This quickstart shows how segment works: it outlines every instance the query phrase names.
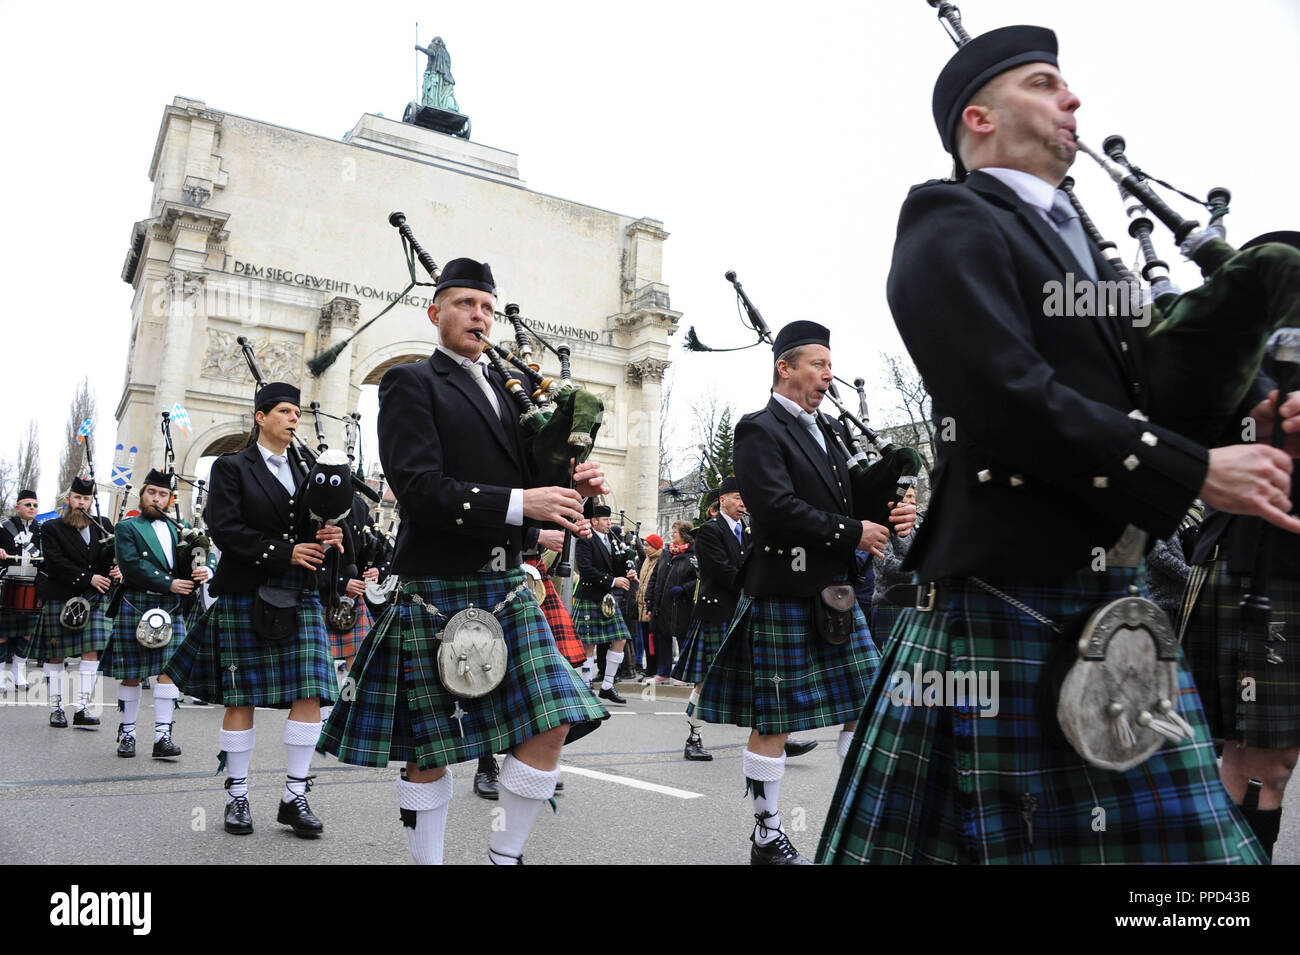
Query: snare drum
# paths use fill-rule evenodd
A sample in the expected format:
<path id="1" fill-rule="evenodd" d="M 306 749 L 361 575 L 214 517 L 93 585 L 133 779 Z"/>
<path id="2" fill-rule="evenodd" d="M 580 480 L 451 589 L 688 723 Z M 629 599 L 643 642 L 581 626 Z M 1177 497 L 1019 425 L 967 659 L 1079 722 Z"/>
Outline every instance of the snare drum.
<path id="1" fill-rule="evenodd" d="M 42 607 L 42 601 L 38 598 L 34 581 L 29 583 L 15 578 L 12 567 L 4 582 L 3 591 L 0 595 L 0 604 L 6 610 L 31 613 L 39 612 Z"/>

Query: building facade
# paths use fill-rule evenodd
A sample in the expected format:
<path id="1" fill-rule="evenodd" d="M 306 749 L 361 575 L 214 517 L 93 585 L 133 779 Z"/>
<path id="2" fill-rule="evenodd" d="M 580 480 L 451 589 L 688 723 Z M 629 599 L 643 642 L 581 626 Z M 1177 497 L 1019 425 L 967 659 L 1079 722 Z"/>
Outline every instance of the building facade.
<path id="1" fill-rule="evenodd" d="M 497 279 L 499 308 L 512 301 L 547 339 L 571 345 L 574 379 L 603 398 L 607 414 L 592 453 L 609 475 L 613 507 L 653 515 L 658 501 L 660 391 L 671 336 L 681 316 L 673 310 L 662 272 L 663 223 L 624 215 L 531 191 L 520 178 L 515 154 L 403 122 L 366 113 L 342 141 L 214 110 L 202 102 L 178 97 L 165 109 L 148 170 L 154 189 L 148 216 L 134 224 L 121 278 L 134 287 L 128 365 L 116 413 L 119 443 L 139 446 L 142 460 L 159 467 L 163 454 L 158 413 L 181 403 L 190 416 L 189 430 L 172 429 L 178 472 L 191 479 L 201 458 L 242 447 L 250 428 L 254 382 L 236 339 L 246 337 L 267 379 L 298 383 L 305 408 L 312 400 L 336 417 L 356 410 L 362 384 L 374 384 L 395 364 L 427 357 L 437 342 L 426 312 L 433 289 L 412 282 L 390 212 L 402 210 L 416 237 L 439 264 L 461 255 L 489 262 Z M 319 378 L 306 369 L 307 359 L 344 340 L 394 300 L 394 308 L 351 341 Z M 342 447 L 341 424 L 326 418 L 327 443 Z M 508 341 L 509 324 L 502 322 L 497 337 Z M 431 282 L 417 263 L 415 279 Z"/>

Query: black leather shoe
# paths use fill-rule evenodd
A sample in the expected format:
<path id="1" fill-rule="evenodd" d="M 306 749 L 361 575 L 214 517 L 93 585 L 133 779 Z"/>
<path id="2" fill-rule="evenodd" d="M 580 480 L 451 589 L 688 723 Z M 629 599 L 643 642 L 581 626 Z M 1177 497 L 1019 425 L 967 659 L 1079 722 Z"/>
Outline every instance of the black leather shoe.
<path id="1" fill-rule="evenodd" d="M 160 739 L 155 740 L 151 754 L 153 758 L 172 758 L 179 757 L 182 753 L 182 749 L 174 743 L 171 737 L 171 724 L 167 724 L 167 728 Z"/>
<path id="2" fill-rule="evenodd" d="M 81 709 L 74 712 L 73 725 L 77 727 L 96 727 L 100 725 L 101 721 L 98 717 L 91 716 L 86 709 Z"/>
<path id="3" fill-rule="evenodd" d="M 493 756 L 480 757 L 477 771 L 474 778 L 473 791 L 479 797 L 490 800 L 499 800 L 498 779 L 499 769 Z"/>
<path id="4" fill-rule="evenodd" d="M 240 835 L 251 834 L 253 830 L 250 805 L 246 795 L 233 797 L 226 805 L 224 824 L 225 832 Z M 224 785 L 228 791 L 236 779 L 227 778 Z M 246 777 L 237 780 L 241 784 L 246 782 Z"/>
<path id="5" fill-rule="evenodd" d="M 134 736 L 124 733 L 123 725 L 119 723 L 117 755 L 123 758 L 132 758 L 136 756 L 136 741 Z"/>
<path id="6" fill-rule="evenodd" d="M 277 817 L 277 822 L 288 825 L 292 828 L 294 834 L 302 838 L 313 838 L 323 833 L 323 824 L 311 811 L 305 794 L 295 795 L 290 802 L 280 801 Z M 299 778 L 287 777 L 291 781 L 305 782 L 307 791 L 311 790 L 311 781 L 314 777 Z"/>
<path id="7" fill-rule="evenodd" d="M 624 705 L 627 703 L 626 699 L 619 694 L 613 687 L 606 689 L 602 689 L 597 693 L 598 698 L 620 705 Z"/>
<path id="8" fill-rule="evenodd" d="M 702 739 L 698 733 L 691 732 L 685 744 L 684 753 L 684 759 L 691 761 L 711 761 L 713 756 L 702 747 Z"/>
<path id="9" fill-rule="evenodd" d="M 69 725 L 65 713 L 62 708 L 57 707 L 50 712 L 49 723 L 50 727 L 61 728 L 65 728 Z"/>
<path id="10" fill-rule="evenodd" d="M 810 741 L 799 741 L 788 737 L 784 745 L 784 753 L 787 758 L 802 756 L 818 746 L 818 741 L 814 740 Z"/>
<path id="11" fill-rule="evenodd" d="M 764 845 L 759 844 L 751 834 L 751 865 L 811 865 L 811 861 L 800 855 L 785 834 L 781 832 L 774 840 Z"/>

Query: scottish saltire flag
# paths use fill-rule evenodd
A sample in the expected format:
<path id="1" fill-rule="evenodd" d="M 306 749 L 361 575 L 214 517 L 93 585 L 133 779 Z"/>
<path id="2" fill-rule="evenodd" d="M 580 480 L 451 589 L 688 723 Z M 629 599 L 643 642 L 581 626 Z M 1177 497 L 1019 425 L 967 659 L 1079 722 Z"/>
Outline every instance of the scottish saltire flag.
<path id="1" fill-rule="evenodd" d="M 118 487 L 124 487 L 131 482 L 134 462 L 138 451 L 137 447 L 133 446 L 129 449 L 129 457 L 125 457 L 123 445 L 119 444 L 116 447 L 115 462 L 112 468 L 111 483 Z"/>
<path id="2" fill-rule="evenodd" d="M 93 427 L 90 419 L 88 417 L 83 419 L 82 423 L 76 434 L 77 443 L 83 443 L 84 439 L 92 433 Z"/>
<path id="3" fill-rule="evenodd" d="M 187 410 L 181 403 L 177 402 L 173 406 L 171 410 L 171 422 L 182 430 L 188 433 L 192 430 L 192 423 Z"/>

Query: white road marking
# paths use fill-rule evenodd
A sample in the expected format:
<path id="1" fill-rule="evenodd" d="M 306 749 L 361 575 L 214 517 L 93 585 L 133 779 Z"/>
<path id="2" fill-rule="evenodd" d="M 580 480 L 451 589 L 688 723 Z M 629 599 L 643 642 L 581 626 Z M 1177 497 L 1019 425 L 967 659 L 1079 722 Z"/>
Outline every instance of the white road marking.
<path id="1" fill-rule="evenodd" d="M 591 778 L 612 782 L 634 788 L 672 796 L 682 799 L 688 799 L 699 798 L 702 794 L 648 782 L 628 777 L 610 774 L 588 769 L 561 765 L 561 771 Z"/>
<path id="2" fill-rule="evenodd" d="M 655 711 L 653 715 L 685 716 L 685 709 L 680 711 Z"/>

